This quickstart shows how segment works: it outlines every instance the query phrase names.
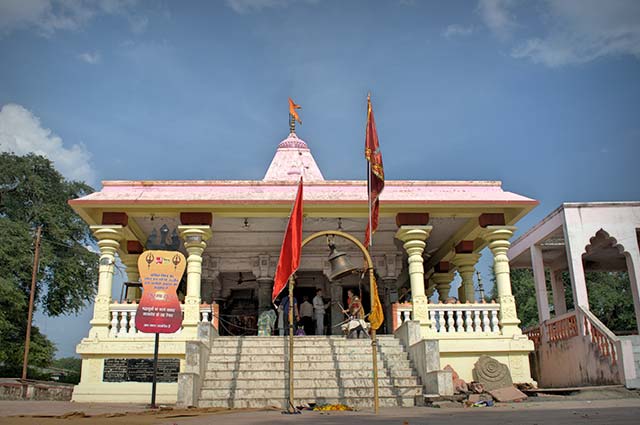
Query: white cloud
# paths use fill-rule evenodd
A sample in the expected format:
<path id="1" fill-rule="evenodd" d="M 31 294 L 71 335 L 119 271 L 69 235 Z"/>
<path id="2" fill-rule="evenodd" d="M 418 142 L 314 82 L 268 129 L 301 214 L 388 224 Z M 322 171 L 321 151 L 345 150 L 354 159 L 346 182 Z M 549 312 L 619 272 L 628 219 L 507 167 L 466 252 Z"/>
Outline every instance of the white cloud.
<path id="1" fill-rule="evenodd" d="M 544 34 L 529 39 L 512 49 L 512 56 L 518 58 L 527 58 L 533 62 L 552 67 L 584 63 L 609 56 L 632 55 L 640 59 L 640 0 L 610 0 L 605 2 L 597 0 L 565 0 L 557 2 L 548 2 L 547 6 L 550 19 L 550 26 Z"/>
<path id="2" fill-rule="evenodd" d="M 511 0 L 479 0 L 477 10 L 486 26 L 490 29 L 495 36 L 502 40 L 509 38 L 516 27 L 516 21 L 510 10 L 514 2 Z"/>
<path id="3" fill-rule="evenodd" d="M 32 152 L 49 158 L 66 178 L 73 180 L 82 180 L 90 184 L 95 183 L 95 174 L 90 164 L 91 155 L 82 144 L 76 144 L 68 148 L 64 146 L 62 139 L 50 130 L 42 127 L 39 119 L 21 105 L 13 104 L 5 104 L 0 111 L 0 151 L 12 152 L 21 156 Z"/>
<path id="4" fill-rule="evenodd" d="M 300 2 L 309 3 L 315 3 L 320 0 L 226 0 L 226 4 L 237 13 L 242 14 L 253 12 L 258 12 L 264 9 L 269 8 L 286 7 L 294 3 Z"/>
<path id="5" fill-rule="evenodd" d="M 99 52 L 85 52 L 78 55 L 78 59 L 79 59 L 89 64 L 93 65 L 98 64 L 101 60 L 101 56 Z"/>
<path id="6" fill-rule="evenodd" d="M 5 0 L 1 0 L 0 5 L 0 35 L 9 33 L 15 30 L 33 28 L 42 36 L 51 37 L 56 31 L 65 30 L 75 30 L 81 28 L 98 15 L 120 15 L 128 18 L 133 32 L 145 30 L 147 23 L 143 20 L 147 18 L 132 17 L 131 13 L 138 0 Z"/>
<path id="7" fill-rule="evenodd" d="M 473 33 L 473 27 L 466 27 L 456 24 L 448 25 L 442 33 L 442 36 L 446 38 L 451 38 L 461 36 L 467 36 Z"/>

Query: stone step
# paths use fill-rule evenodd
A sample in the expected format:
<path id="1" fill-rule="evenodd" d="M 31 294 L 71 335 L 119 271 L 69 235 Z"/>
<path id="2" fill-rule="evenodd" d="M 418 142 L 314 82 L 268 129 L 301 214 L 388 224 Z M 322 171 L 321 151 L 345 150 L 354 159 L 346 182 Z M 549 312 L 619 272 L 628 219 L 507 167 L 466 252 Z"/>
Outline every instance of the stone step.
<path id="1" fill-rule="evenodd" d="M 271 378 L 263 379 L 237 379 L 232 383 L 227 379 L 205 379 L 203 384 L 202 389 L 220 389 L 232 387 L 236 389 L 253 388 L 285 388 L 288 384 L 288 375 L 278 379 Z M 313 379 L 300 379 L 296 377 L 294 380 L 294 388 L 340 388 L 373 387 L 373 379 L 371 376 L 360 378 L 342 378 L 334 377 L 332 378 L 320 377 Z M 416 377 L 395 378 L 383 377 L 378 377 L 378 383 L 379 387 L 415 387 L 420 386 Z"/>
<path id="2" fill-rule="evenodd" d="M 319 362 L 297 361 L 294 356 L 294 370 L 325 370 L 338 369 L 342 370 L 365 369 L 371 369 L 371 364 L 364 363 L 360 361 L 317 361 Z M 229 371 L 238 370 L 282 370 L 286 362 L 284 360 L 279 362 L 267 362 L 259 363 L 238 361 L 222 362 L 209 362 L 207 365 L 207 371 L 214 371 L 225 370 Z M 405 369 L 411 369 L 410 363 L 406 360 L 401 360 L 387 366 L 392 370 Z M 377 362 L 378 369 L 385 369 L 388 367 L 382 362 Z"/>
<path id="3" fill-rule="evenodd" d="M 360 342 L 352 343 L 354 342 L 336 344 L 323 341 L 301 341 L 295 340 L 293 344 L 294 349 L 299 347 L 318 348 L 337 350 L 346 348 L 361 349 L 371 347 L 371 342 L 367 340 L 356 340 Z M 263 344 L 258 341 L 253 342 L 231 343 L 218 343 L 214 342 L 210 345 L 212 349 L 231 349 L 268 348 L 289 348 L 289 341 L 265 341 Z M 403 348 L 401 344 L 397 342 L 393 344 L 382 344 L 378 343 L 377 346 L 384 349 L 399 348 Z"/>
<path id="4" fill-rule="evenodd" d="M 312 362 L 321 361 L 325 362 L 334 361 L 351 361 L 372 362 L 372 353 L 338 354 L 304 354 L 294 353 L 294 361 L 304 362 Z M 208 363 L 233 362 L 288 362 L 288 357 L 284 355 L 274 354 L 247 354 L 243 353 L 235 356 L 229 355 L 210 355 Z M 408 357 L 406 353 L 402 353 L 384 354 L 378 353 L 377 357 L 378 361 L 386 361 L 393 363 L 403 360 L 407 361 Z"/>
<path id="5" fill-rule="evenodd" d="M 289 337 L 219 337 L 213 339 L 211 342 L 213 346 L 225 346 L 236 347 L 240 345 L 248 347 L 265 346 L 278 346 L 289 345 Z M 371 345 L 371 341 L 369 338 L 355 339 L 348 339 L 344 338 L 336 339 L 328 339 L 325 337 L 294 337 L 293 340 L 294 345 L 310 345 L 335 346 L 350 345 L 354 346 L 363 345 Z M 399 339 L 381 339 L 377 338 L 376 341 L 380 346 L 391 346 L 400 344 Z"/>
<path id="6" fill-rule="evenodd" d="M 239 408 L 258 408 L 275 407 L 281 409 L 287 409 L 288 405 L 288 400 L 283 398 L 269 399 L 270 398 L 250 399 L 244 399 L 236 398 L 232 399 L 224 398 L 222 399 L 200 399 L 198 405 L 203 408 L 210 407 Z M 322 397 L 314 398 L 301 398 L 296 395 L 294 402 L 295 406 L 307 405 L 312 403 L 321 404 L 343 404 L 355 408 L 373 408 L 373 397 L 369 398 L 346 397 L 334 398 L 326 398 Z M 394 397 L 379 397 L 379 407 L 415 407 L 415 397 L 409 397 L 403 398 L 392 396 Z"/>
<path id="7" fill-rule="evenodd" d="M 286 388 L 243 388 L 237 389 L 231 388 L 213 389 L 203 388 L 200 397 L 202 400 L 211 399 L 220 399 L 224 398 L 239 399 L 264 398 L 270 399 L 287 398 L 289 392 L 287 382 L 282 382 Z M 308 399 L 354 397 L 373 397 L 373 387 L 345 387 L 339 388 L 335 387 L 323 388 L 294 388 L 294 393 L 295 397 Z M 415 386 L 410 387 L 379 387 L 379 397 L 414 397 L 422 393 L 421 387 Z"/>
<path id="8" fill-rule="evenodd" d="M 282 367 L 277 370 L 253 370 L 223 371 L 225 370 L 216 371 L 208 370 L 205 374 L 205 380 L 227 380 L 231 383 L 232 379 L 252 379 L 256 380 L 269 379 L 276 379 L 281 380 L 288 379 L 288 374 Z M 372 370 L 355 369 L 347 370 L 337 370 L 334 368 L 323 370 L 309 370 L 295 369 L 294 363 L 294 375 L 295 379 L 319 379 L 323 378 L 330 379 L 336 378 L 345 379 L 368 378 L 372 377 Z M 394 370 L 392 375 L 385 369 L 380 369 L 378 373 L 380 378 L 387 378 L 391 377 L 396 378 L 415 378 L 416 376 L 413 369 L 402 369 Z"/>
<path id="9" fill-rule="evenodd" d="M 244 354 L 266 354 L 283 355 L 289 352 L 289 347 L 224 347 L 211 347 L 211 355 L 234 355 L 240 352 Z M 326 347 L 294 346 L 294 354 L 324 354 L 328 355 L 335 354 L 357 354 L 359 353 L 371 355 L 372 350 L 370 346 L 362 347 L 334 347 L 336 348 Z M 404 350 L 400 347 L 389 347 L 376 351 L 391 354 L 397 354 L 404 353 Z"/>

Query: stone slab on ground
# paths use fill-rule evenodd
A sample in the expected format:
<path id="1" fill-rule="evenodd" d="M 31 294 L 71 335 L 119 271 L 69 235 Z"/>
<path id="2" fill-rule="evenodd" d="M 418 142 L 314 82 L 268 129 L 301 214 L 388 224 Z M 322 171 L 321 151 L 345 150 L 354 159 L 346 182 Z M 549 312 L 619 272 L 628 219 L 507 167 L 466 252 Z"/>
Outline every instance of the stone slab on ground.
<path id="1" fill-rule="evenodd" d="M 522 392 L 516 388 L 512 386 L 506 387 L 488 391 L 491 396 L 498 402 L 505 402 L 522 401 L 527 399 L 527 395 Z"/>

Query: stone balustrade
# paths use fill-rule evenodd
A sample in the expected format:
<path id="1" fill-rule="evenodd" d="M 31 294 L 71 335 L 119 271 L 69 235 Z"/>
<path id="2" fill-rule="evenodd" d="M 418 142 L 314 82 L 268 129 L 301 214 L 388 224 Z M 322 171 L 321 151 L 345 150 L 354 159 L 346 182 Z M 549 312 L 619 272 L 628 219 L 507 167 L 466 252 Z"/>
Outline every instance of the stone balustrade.
<path id="1" fill-rule="evenodd" d="M 155 334 L 152 333 L 143 333 L 138 331 L 135 326 L 135 316 L 139 305 L 135 303 L 112 303 L 109 307 L 110 316 L 109 337 L 114 338 L 151 337 Z M 211 323 L 214 328 L 218 329 L 219 315 L 219 304 L 201 304 L 199 309 L 200 313 L 200 322 Z M 182 330 L 180 328 L 176 333 L 167 335 L 179 336 Z M 181 308 L 184 313 L 184 304 L 181 304 Z"/>
<path id="2" fill-rule="evenodd" d="M 484 304 L 467 304 L 429 304 L 428 309 L 432 329 L 437 333 L 448 334 L 500 334 L 500 325 L 498 315 L 500 309 L 500 305 L 496 303 Z M 392 304 L 392 318 L 394 331 L 403 323 L 412 319 L 411 315 L 412 307 L 411 303 Z"/>
<path id="3" fill-rule="evenodd" d="M 568 339 L 578 335 L 578 330 L 576 314 L 574 311 L 543 322 L 546 328 L 546 335 L 549 341 L 559 341 Z"/>

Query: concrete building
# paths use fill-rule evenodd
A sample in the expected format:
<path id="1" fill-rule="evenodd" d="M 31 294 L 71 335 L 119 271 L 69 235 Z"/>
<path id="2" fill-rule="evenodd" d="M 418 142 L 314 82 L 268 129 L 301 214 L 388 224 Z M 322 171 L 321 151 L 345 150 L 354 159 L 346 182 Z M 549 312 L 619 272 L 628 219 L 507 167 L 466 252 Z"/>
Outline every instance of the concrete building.
<path id="1" fill-rule="evenodd" d="M 539 320 L 540 325 L 525 331 L 536 344 L 534 360 L 536 377 L 543 387 L 563 387 L 605 384 L 623 384 L 635 388 L 640 387 L 640 341 L 637 336 L 617 336 L 602 323 L 590 310 L 585 271 L 628 271 L 637 325 L 640 331 L 640 236 L 640 202 L 594 202 L 590 203 L 565 203 L 515 241 L 508 253 L 511 267 L 533 269 Z M 573 303 L 576 308 L 567 312 L 564 289 L 560 276 L 564 270 L 570 273 Z M 550 311 L 546 272 L 549 276 L 554 316 Z"/>
<path id="2" fill-rule="evenodd" d="M 111 298 L 115 256 L 125 264 L 128 281 L 138 282 L 137 257 L 146 249 L 171 248 L 181 250 L 187 257 L 188 264 L 183 295 L 183 327 L 178 333 L 161 337 L 160 348 L 161 358 L 174 361 L 174 376 L 158 385 L 158 401 L 170 403 L 197 404 L 207 367 L 202 352 L 210 353 L 213 341 L 231 334 L 252 334 L 258 312 L 270 306 L 270 296 L 281 243 L 300 175 L 304 176 L 304 236 L 323 230 L 342 230 L 362 239 L 367 220 L 367 181 L 325 180 L 306 143 L 293 132 L 280 143 L 262 181 L 105 181 L 101 190 L 69 203 L 91 227 L 100 248 L 100 274 L 91 329 L 76 349 L 83 360 L 82 378 L 74 393 L 74 401 L 148 401 L 150 384 L 123 377 L 126 359 L 147 359 L 153 354 L 153 335 L 140 334 L 133 325 L 139 290 L 132 285 L 122 303 Z M 521 332 L 510 284 L 507 254 L 515 223 L 537 205 L 537 201 L 503 190 L 499 181 L 401 181 L 387 180 L 381 199 L 380 222 L 371 251 L 387 320 L 380 333 L 394 334 L 400 337 L 425 391 L 444 392 L 440 370 L 450 363 L 464 380 L 472 381 L 472 367 L 481 354 L 488 354 L 509 366 L 514 382 L 532 382 L 527 358 L 534 344 Z M 368 293 L 368 283 L 355 274 L 337 282 L 329 282 L 328 247 L 319 240 L 305 247 L 297 277 L 296 296 L 311 295 L 320 287 L 332 303 L 327 325 L 328 333 L 339 334 L 347 288 Z M 496 274 L 497 298 L 492 304 L 478 301 L 473 278 L 480 251 L 489 246 Z M 458 304 L 446 304 L 455 272 L 462 278 Z M 177 373 L 192 385 L 190 402 L 178 394 Z M 411 287 L 412 304 L 395 304 L 399 286 Z M 355 264 L 360 252 L 336 239 L 339 249 L 350 254 Z M 430 303 L 427 298 L 437 291 L 441 303 Z M 435 349 L 435 357 L 424 351 Z M 362 297 L 368 310 L 368 296 Z"/>

